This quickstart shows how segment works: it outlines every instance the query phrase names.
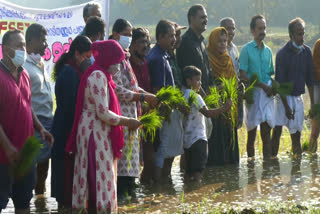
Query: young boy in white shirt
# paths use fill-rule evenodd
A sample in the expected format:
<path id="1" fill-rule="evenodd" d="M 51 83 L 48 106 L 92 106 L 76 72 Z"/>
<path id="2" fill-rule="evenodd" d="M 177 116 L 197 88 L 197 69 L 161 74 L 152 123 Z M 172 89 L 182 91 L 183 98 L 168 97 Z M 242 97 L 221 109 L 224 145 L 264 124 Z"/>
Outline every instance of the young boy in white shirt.
<path id="1" fill-rule="evenodd" d="M 191 106 L 191 111 L 188 117 L 184 120 L 183 124 L 184 130 L 184 141 L 186 174 L 191 180 L 200 181 L 202 171 L 203 171 L 206 165 L 207 159 L 207 141 L 206 126 L 205 117 L 214 117 L 222 113 L 226 112 L 230 110 L 232 104 L 231 100 L 227 100 L 227 101 L 222 107 L 214 109 L 208 109 L 204 101 L 198 93 L 201 87 L 201 70 L 194 66 L 188 66 L 183 69 L 183 77 L 185 86 L 184 95 L 187 100 L 189 99 L 190 93 L 194 92 L 197 97 L 196 103 Z"/>

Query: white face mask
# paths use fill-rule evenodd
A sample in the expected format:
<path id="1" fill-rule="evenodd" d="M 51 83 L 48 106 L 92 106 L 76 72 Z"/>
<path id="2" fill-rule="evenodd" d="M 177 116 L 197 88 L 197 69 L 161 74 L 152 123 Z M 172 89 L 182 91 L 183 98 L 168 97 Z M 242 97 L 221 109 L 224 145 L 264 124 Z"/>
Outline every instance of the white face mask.
<path id="1" fill-rule="evenodd" d="M 27 56 L 26 51 L 24 50 L 16 50 L 12 48 L 11 49 L 15 51 L 15 56 L 12 58 L 9 56 L 10 57 L 12 62 L 16 67 L 20 67 L 21 66 L 25 63 Z"/>
<path id="2" fill-rule="evenodd" d="M 124 36 L 120 35 L 119 43 L 123 49 L 127 49 L 129 48 L 131 43 L 132 37 Z"/>
<path id="3" fill-rule="evenodd" d="M 29 56 L 31 57 L 29 58 L 32 58 L 36 64 L 40 64 L 41 60 L 41 56 L 38 52 L 38 54 L 31 53 Z"/>

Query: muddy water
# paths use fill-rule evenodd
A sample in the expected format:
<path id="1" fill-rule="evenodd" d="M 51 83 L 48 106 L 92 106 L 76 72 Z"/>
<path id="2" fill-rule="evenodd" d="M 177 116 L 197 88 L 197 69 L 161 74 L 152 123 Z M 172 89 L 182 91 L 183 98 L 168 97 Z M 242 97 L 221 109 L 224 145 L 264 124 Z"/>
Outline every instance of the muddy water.
<path id="1" fill-rule="evenodd" d="M 161 213 L 165 212 L 172 213 L 176 211 L 178 206 L 183 202 L 191 206 L 197 207 L 200 202 L 209 204 L 209 207 L 223 207 L 224 204 L 231 206 L 244 208 L 259 207 L 267 201 L 279 202 L 280 203 L 289 201 L 305 205 L 313 205 L 318 206 L 320 197 L 320 171 L 318 166 L 319 161 L 317 156 L 310 157 L 305 155 L 301 160 L 293 159 L 287 156 L 283 156 L 278 160 L 273 160 L 265 162 L 258 158 L 247 162 L 247 158 L 241 159 L 241 164 L 219 167 L 212 167 L 205 170 L 202 183 L 199 184 L 184 182 L 183 174 L 180 170 L 178 160 L 175 161 L 172 171 L 172 181 L 167 184 L 157 185 L 141 185 L 137 180 L 137 186 L 135 194 L 131 201 L 124 204 L 119 204 L 119 211 L 126 213 Z M 57 205 L 54 199 L 49 197 L 49 192 L 46 197 L 39 200 L 33 198 L 31 205 L 31 209 L 32 213 L 62 213 L 57 211 Z M 3 213 L 13 213 L 13 205 L 10 200 L 8 207 Z M 49 182 L 47 182 L 47 189 L 49 189 Z"/>

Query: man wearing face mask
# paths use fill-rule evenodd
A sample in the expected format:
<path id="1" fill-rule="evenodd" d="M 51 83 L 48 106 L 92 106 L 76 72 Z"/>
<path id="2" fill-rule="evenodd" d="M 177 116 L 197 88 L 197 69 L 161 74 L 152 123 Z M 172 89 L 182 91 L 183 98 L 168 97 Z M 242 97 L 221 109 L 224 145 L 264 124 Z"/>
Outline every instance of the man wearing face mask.
<path id="1" fill-rule="evenodd" d="M 254 40 L 244 45 L 241 50 L 239 59 L 240 63 L 240 79 L 246 82 L 255 74 L 258 78 L 254 92 L 253 98 L 255 103 L 245 105 L 245 122 L 248 131 L 247 146 L 247 154 L 249 158 L 254 157 L 255 153 L 254 142 L 255 142 L 257 126 L 260 126 L 262 142 L 263 142 L 263 158 L 270 158 L 272 149 L 270 136 L 271 130 L 274 126 L 274 107 L 273 103 L 271 86 L 272 81 L 271 77 L 274 73 L 272 53 L 271 49 L 265 45 L 263 41 L 266 35 L 266 19 L 261 15 L 257 15 L 251 18 L 250 29 L 253 36 Z"/>
<path id="2" fill-rule="evenodd" d="M 50 78 L 45 68 L 43 60 L 41 56 L 43 56 L 47 47 L 47 31 L 42 25 L 38 24 L 32 24 L 27 29 L 25 37 L 26 41 L 27 57 L 24 67 L 27 71 L 29 75 L 31 84 L 31 88 L 32 108 L 35 113 L 41 122 L 47 130 L 50 130 L 51 128 L 53 116 L 53 107 L 52 92 L 50 82 Z M 41 150 L 37 162 L 37 181 L 35 189 L 35 195 L 44 194 L 45 190 L 45 182 L 47 177 L 49 165 L 49 161 L 51 150 L 49 143 L 50 142 L 42 141 L 44 146 Z M 35 132 L 35 137 L 41 138 L 39 133 Z"/>
<path id="3" fill-rule="evenodd" d="M 16 166 L 20 157 L 19 153 L 24 145 L 28 137 L 32 136 L 34 130 L 39 132 L 42 139 L 47 141 L 53 144 L 53 137 L 41 124 L 31 108 L 31 87 L 28 73 L 22 67 L 27 57 L 25 46 L 25 40 L 21 31 L 15 30 L 4 33 L 2 40 L 2 48 L 3 58 L 0 62 L 0 210 L 5 209 L 10 196 L 13 200 L 15 208 L 15 213 L 23 214 L 30 213 L 30 201 L 32 197 L 32 192 L 35 182 L 35 167 L 33 166 L 29 172 L 24 176 L 17 179 L 9 172 L 11 168 Z"/>
<path id="4" fill-rule="evenodd" d="M 275 101 L 275 123 L 276 127 L 273 129 L 272 144 L 272 155 L 277 157 L 282 129 L 282 125 L 288 128 L 291 135 L 293 153 L 296 155 L 301 156 L 302 152 L 300 140 L 304 121 L 304 105 L 302 96 L 305 92 L 305 85 L 307 85 L 309 93 L 311 105 L 313 104 L 313 89 L 314 77 L 312 57 L 312 53 L 310 48 L 304 44 L 305 26 L 305 22 L 300 18 L 296 18 L 290 21 L 288 28 L 290 39 L 290 41 L 279 50 L 276 57 L 275 80 L 281 84 L 286 83 L 292 84 L 292 92 L 287 96 L 278 97 Z"/>

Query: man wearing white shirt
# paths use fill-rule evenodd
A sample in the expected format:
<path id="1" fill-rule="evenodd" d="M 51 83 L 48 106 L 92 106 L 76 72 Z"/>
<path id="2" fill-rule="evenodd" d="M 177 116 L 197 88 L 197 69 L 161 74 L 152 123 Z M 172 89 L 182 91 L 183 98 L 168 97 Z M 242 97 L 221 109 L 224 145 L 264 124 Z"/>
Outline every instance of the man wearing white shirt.
<path id="1" fill-rule="evenodd" d="M 45 68 L 44 63 L 42 57 L 45 53 L 47 46 L 47 31 L 42 25 L 38 24 L 33 24 L 28 27 L 25 35 L 26 43 L 27 57 L 26 61 L 23 66 L 27 71 L 29 75 L 31 84 L 31 102 L 32 108 L 35 113 L 40 121 L 47 130 L 50 130 L 51 128 L 53 116 L 53 105 L 52 92 L 50 82 L 50 78 Z M 49 165 L 49 160 L 51 153 L 51 148 L 48 142 L 41 140 L 40 133 L 35 131 L 35 136 L 39 138 L 42 142 L 44 146 L 41 150 L 39 156 L 37 160 L 37 182 L 35 188 L 35 194 L 37 195 L 44 194 L 45 190 L 45 181 L 47 177 Z"/>

